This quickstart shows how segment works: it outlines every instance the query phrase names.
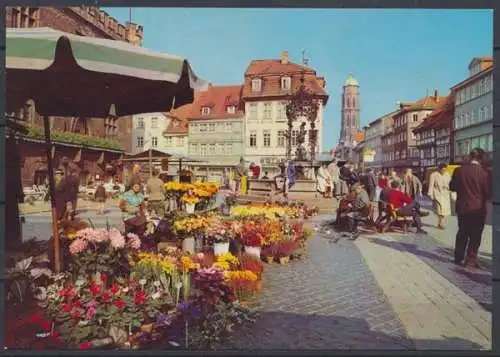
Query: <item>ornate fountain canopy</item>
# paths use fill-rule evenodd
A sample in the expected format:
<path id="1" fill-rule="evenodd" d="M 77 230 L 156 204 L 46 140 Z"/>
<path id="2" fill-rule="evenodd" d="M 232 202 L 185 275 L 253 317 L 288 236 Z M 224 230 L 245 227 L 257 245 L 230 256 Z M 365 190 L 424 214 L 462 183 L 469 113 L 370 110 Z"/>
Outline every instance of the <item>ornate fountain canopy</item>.
<path id="1" fill-rule="evenodd" d="M 286 114 L 288 119 L 293 121 L 301 117 L 305 117 L 308 121 L 313 122 L 316 120 L 318 111 L 318 102 L 313 93 L 309 91 L 306 87 L 304 83 L 304 75 L 301 79 L 301 84 L 296 92 L 289 102 L 286 107 Z"/>

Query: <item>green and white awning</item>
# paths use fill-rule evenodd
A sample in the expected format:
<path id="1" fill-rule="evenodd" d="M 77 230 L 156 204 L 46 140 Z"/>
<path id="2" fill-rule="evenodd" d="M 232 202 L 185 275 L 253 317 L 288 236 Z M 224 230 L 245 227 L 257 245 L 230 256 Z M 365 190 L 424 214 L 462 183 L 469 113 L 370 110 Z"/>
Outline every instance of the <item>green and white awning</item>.
<path id="1" fill-rule="evenodd" d="M 74 35 L 49 28 L 37 28 L 19 29 L 7 28 L 6 44 L 6 67 L 10 69 L 37 70 L 45 70 L 53 64 L 57 55 L 58 42 L 64 37 L 68 39 L 74 59 L 79 66 L 90 71 L 105 73 L 110 73 L 157 81 L 165 81 L 177 83 L 183 74 L 184 65 L 188 65 L 189 77 L 191 88 L 196 89 L 204 86 L 205 82 L 196 76 L 187 62 L 186 58 L 154 51 L 132 45 L 127 42 Z"/>

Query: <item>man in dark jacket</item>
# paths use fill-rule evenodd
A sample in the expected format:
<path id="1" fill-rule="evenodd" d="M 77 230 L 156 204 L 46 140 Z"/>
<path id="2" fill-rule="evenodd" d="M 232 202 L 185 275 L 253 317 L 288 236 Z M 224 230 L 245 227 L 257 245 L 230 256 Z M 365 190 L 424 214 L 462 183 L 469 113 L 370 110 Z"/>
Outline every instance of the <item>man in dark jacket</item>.
<path id="1" fill-rule="evenodd" d="M 469 155 L 469 161 L 461 167 L 455 170 L 450 183 L 450 190 L 457 193 L 456 208 L 458 219 L 458 231 L 456 236 L 455 249 L 455 263 L 461 265 L 468 265 L 477 266 L 477 256 L 481 241 L 487 213 L 487 201 L 490 199 L 492 182 L 488 173 L 481 165 L 484 159 L 485 154 L 483 150 L 476 148 L 471 151 Z M 465 258 L 465 251 L 468 246 L 467 256 Z"/>

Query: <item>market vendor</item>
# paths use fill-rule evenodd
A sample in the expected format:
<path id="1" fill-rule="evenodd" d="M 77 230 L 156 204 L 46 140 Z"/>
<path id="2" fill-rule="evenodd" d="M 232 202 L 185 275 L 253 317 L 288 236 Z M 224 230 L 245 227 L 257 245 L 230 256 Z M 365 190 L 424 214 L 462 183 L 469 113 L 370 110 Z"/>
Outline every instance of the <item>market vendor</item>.
<path id="1" fill-rule="evenodd" d="M 138 182 L 132 185 L 130 190 L 126 191 L 123 197 L 119 202 L 119 206 L 122 212 L 122 218 L 125 225 L 125 229 L 127 233 L 131 232 L 142 236 L 145 232 L 147 227 L 146 208 L 146 202 L 143 194 L 141 185 Z"/>

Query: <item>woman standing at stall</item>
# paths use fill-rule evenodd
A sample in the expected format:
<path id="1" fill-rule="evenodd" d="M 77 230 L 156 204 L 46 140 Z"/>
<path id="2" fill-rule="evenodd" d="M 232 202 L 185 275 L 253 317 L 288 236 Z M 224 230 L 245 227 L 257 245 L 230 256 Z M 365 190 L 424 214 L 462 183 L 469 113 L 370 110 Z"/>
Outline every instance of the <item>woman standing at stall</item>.
<path id="1" fill-rule="evenodd" d="M 438 218 L 437 227 L 444 230 L 445 228 L 444 221 L 444 217 L 451 215 L 451 198 L 449 186 L 450 184 L 451 178 L 447 172 L 445 164 L 440 164 L 437 171 L 436 171 L 431 174 L 429 180 L 428 196 L 432 199 L 434 204 L 434 208 Z"/>

